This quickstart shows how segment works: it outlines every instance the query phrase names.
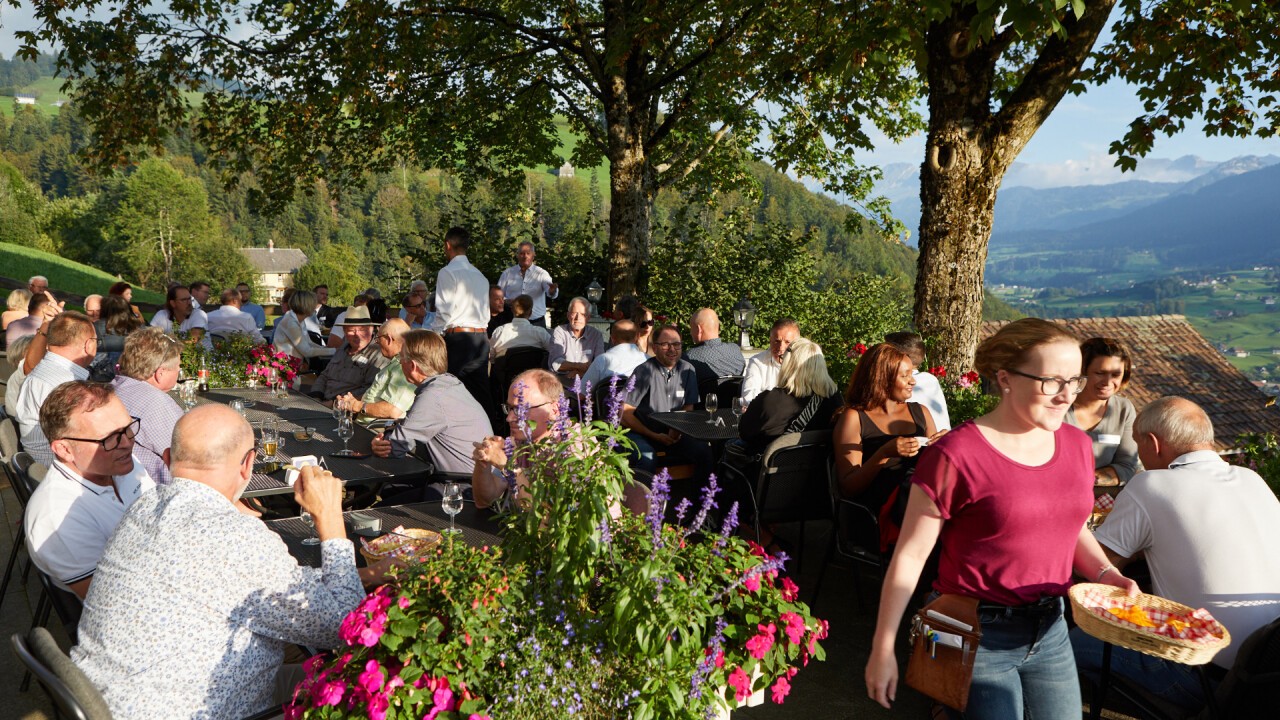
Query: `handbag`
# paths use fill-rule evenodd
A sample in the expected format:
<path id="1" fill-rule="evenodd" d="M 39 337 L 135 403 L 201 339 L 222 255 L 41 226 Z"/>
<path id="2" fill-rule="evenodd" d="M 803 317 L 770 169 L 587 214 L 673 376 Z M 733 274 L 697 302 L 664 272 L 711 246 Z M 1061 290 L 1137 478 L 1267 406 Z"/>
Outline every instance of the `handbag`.
<path id="1" fill-rule="evenodd" d="M 913 618 L 911 628 L 912 647 L 905 678 L 909 686 L 936 701 L 961 712 L 966 709 L 974 667 L 974 662 L 981 636 L 977 599 L 955 594 L 944 594 L 920 609 Z"/>

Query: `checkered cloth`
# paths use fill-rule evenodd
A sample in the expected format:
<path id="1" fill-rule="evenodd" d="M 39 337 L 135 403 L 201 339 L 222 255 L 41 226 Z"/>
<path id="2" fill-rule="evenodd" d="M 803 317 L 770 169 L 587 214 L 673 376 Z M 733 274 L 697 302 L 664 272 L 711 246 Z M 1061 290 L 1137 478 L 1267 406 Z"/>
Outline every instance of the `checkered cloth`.
<path id="1" fill-rule="evenodd" d="M 1094 508 L 1094 512 L 1103 513 L 1109 512 L 1113 509 L 1115 500 L 1111 495 L 1104 493 L 1095 498 Z"/>
<path id="2" fill-rule="evenodd" d="M 1109 596 L 1099 591 L 1088 591 L 1083 594 L 1082 603 L 1087 610 L 1108 620 L 1139 631 L 1192 642 L 1206 643 L 1219 641 L 1225 636 L 1225 629 L 1208 611 L 1202 608 L 1193 610 L 1172 612 L 1158 608 L 1142 608 L 1135 604 L 1126 596 Z"/>

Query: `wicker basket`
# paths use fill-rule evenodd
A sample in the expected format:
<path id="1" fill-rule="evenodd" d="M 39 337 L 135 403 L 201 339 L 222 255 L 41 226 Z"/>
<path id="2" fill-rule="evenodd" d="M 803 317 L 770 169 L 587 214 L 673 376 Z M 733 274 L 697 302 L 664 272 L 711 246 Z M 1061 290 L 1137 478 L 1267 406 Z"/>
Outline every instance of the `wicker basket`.
<path id="1" fill-rule="evenodd" d="M 1223 648 L 1230 644 L 1230 634 L 1221 624 L 1214 621 L 1213 635 L 1208 640 L 1187 640 L 1160 635 L 1132 627 L 1108 614 L 1101 615 L 1086 608 L 1083 600 L 1088 593 L 1096 592 L 1110 598 L 1123 595 L 1124 589 L 1104 584 L 1082 583 L 1072 587 L 1069 593 L 1075 622 L 1084 631 L 1092 636 L 1109 643 L 1157 657 L 1188 665 L 1199 665 L 1207 663 Z M 1146 610 L 1158 610 L 1178 614 L 1189 613 L 1194 609 L 1155 595 L 1141 594 L 1128 599 L 1130 603 Z"/>
<path id="2" fill-rule="evenodd" d="M 364 544 L 360 544 L 360 552 L 370 564 L 379 562 L 386 558 L 392 550 L 408 545 L 412 548 L 412 557 L 421 557 L 442 540 L 442 536 L 437 532 L 424 529 L 409 528 L 403 530 L 396 534 L 387 534 L 369 542 L 370 548 L 366 548 Z"/>

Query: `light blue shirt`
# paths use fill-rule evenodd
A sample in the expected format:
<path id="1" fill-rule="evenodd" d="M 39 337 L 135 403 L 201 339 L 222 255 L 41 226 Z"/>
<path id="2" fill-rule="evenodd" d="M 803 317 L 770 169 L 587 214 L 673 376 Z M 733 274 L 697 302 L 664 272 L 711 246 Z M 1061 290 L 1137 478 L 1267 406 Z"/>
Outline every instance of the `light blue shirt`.
<path id="1" fill-rule="evenodd" d="M 242 303 L 241 311 L 251 316 L 256 324 L 258 329 L 262 329 L 265 325 L 265 312 L 263 307 L 258 304 L 250 302 Z"/>
<path id="2" fill-rule="evenodd" d="M 648 356 L 634 344 L 625 344 L 614 346 L 601 355 L 594 359 L 582 379 L 584 383 L 589 382 L 593 388 L 609 381 L 610 377 L 616 375 L 626 378 L 630 376 L 636 368 L 647 360 Z"/>

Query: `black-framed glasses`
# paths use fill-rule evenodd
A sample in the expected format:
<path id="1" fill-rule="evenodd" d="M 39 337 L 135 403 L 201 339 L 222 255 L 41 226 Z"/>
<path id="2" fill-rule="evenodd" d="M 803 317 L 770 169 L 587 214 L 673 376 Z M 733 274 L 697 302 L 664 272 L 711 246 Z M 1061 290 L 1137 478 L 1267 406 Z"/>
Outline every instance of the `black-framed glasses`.
<path id="1" fill-rule="evenodd" d="M 661 342 L 655 343 L 655 347 L 666 348 L 678 348 L 682 347 L 682 341 L 675 341 L 673 342 Z"/>
<path id="2" fill-rule="evenodd" d="M 1066 379 L 1051 377 L 1036 376 L 1013 369 L 1006 368 L 1007 372 L 1027 378 L 1040 381 L 1040 390 L 1043 395 L 1058 395 L 1065 389 L 1070 389 L 1072 394 L 1079 394 L 1084 388 L 1088 380 L 1087 376 L 1078 376 Z"/>
<path id="3" fill-rule="evenodd" d="M 502 403 L 500 407 L 504 415 L 512 414 L 517 412 L 517 406 L 510 405 L 506 403 Z M 552 404 L 553 401 L 548 401 L 537 405 L 529 406 L 527 410 L 531 410 L 542 407 L 546 405 Z"/>
<path id="4" fill-rule="evenodd" d="M 99 439 L 64 437 L 59 439 L 66 440 L 93 443 L 98 443 L 105 452 L 110 452 L 118 449 L 125 438 L 131 441 L 135 439 L 140 428 L 141 418 L 133 417 L 130 424 Z"/>
<path id="5" fill-rule="evenodd" d="M 652 327 L 656 324 L 654 320 L 647 320 L 639 322 L 639 327 Z"/>

